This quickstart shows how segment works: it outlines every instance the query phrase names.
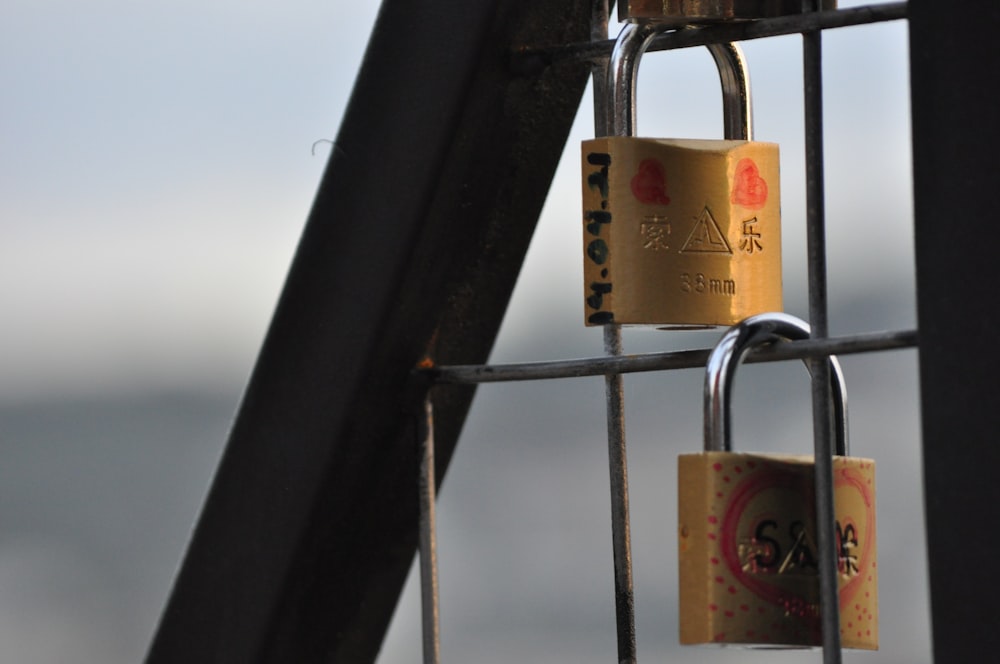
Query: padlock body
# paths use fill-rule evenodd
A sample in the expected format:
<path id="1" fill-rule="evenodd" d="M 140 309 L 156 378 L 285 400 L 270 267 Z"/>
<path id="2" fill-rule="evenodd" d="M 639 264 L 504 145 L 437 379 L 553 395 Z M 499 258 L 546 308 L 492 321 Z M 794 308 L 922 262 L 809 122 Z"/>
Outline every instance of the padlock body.
<path id="1" fill-rule="evenodd" d="M 762 646 L 822 646 L 813 457 L 707 452 L 678 457 L 679 493 L 680 640 L 682 644 L 715 643 L 752 644 Z M 869 459 L 837 456 L 833 461 L 841 641 L 843 647 L 875 650 L 878 646 L 878 623 L 874 461 Z"/>
<path id="2" fill-rule="evenodd" d="M 803 13 L 803 2 L 799 0 L 622 0 L 619 4 L 619 21 L 638 19 L 660 21 L 681 24 L 756 19 L 799 14 Z M 837 9 L 837 0 L 822 0 L 822 10 Z"/>
<path id="3" fill-rule="evenodd" d="M 609 137 L 584 141 L 582 151 L 584 282 L 585 321 L 589 326 L 613 323 L 679 326 L 732 325 L 752 315 L 782 309 L 779 159 L 777 144 L 748 141 Z"/>

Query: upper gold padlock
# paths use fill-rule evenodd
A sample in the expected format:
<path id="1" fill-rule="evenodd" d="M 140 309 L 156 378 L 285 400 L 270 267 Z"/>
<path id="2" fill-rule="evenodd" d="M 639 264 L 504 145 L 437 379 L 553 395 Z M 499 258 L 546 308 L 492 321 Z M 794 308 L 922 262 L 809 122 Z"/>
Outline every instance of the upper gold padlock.
<path id="1" fill-rule="evenodd" d="M 766 18 L 804 13 L 802 0 L 620 0 L 619 5 L 619 21 L 625 21 L 631 19 L 656 20 L 673 24 L 682 24 Z M 821 0 L 821 10 L 837 9 L 837 0 Z"/>
<path id="2" fill-rule="evenodd" d="M 780 204 L 778 145 L 752 141 L 749 83 L 742 53 L 735 44 L 710 46 L 722 78 L 727 140 L 634 138 L 635 75 L 642 52 L 662 25 L 627 24 L 618 39 L 609 69 L 609 87 L 615 96 L 609 115 L 609 132 L 617 135 L 585 141 L 582 147 L 583 226 L 585 319 L 587 324 L 641 324 L 683 326 L 731 325 L 756 313 L 782 310 Z"/>

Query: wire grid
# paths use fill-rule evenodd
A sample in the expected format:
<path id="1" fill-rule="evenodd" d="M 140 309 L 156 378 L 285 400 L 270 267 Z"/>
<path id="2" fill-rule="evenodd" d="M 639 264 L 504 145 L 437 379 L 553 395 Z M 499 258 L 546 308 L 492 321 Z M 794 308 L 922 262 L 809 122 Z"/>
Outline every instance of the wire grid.
<path id="1" fill-rule="evenodd" d="M 802 34 L 805 120 L 809 316 L 812 332 L 809 340 L 787 342 L 749 352 L 746 362 L 764 362 L 800 359 L 808 361 L 812 377 L 813 427 L 815 446 L 818 539 L 824 664 L 838 664 L 842 661 L 834 542 L 831 422 L 828 356 L 916 347 L 917 330 L 899 330 L 829 338 L 826 257 L 823 133 L 822 30 L 907 19 L 906 1 L 844 10 L 814 11 L 794 16 L 665 32 L 652 39 L 647 51 L 654 51 L 703 46 L 793 34 Z M 633 605 L 622 374 L 703 367 L 711 349 L 622 356 L 621 326 L 604 325 L 605 357 L 499 365 L 439 366 L 422 370 L 431 384 L 471 384 L 604 375 L 606 390 L 618 648 L 618 662 L 636 663 L 635 621 Z M 420 547 L 424 664 L 437 664 L 440 659 L 438 592 L 434 511 L 433 413 L 429 395 L 425 405 L 426 421 L 422 437 Z M 608 64 L 615 41 L 607 39 L 608 3 L 595 0 L 591 42 L 523 50 L 518 57 L 553 59 L 568 58 L 592 62 L 594 82 L 595 136 L 607 135 Z"/>

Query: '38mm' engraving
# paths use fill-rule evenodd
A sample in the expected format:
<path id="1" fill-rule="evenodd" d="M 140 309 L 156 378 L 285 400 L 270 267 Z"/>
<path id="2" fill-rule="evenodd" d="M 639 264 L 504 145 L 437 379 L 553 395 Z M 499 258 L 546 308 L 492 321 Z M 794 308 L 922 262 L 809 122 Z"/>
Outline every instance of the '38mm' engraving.
<path id="1" fill-rule="evenodd" d="M 736 284 L 735 280 L 729 279 L 718 279 L 706 277 L 703 273 L 697 273 L 691 274 L 686 272 L 680 274 L 680 291 L 686 293 L 713 295 L 734 296 L 736 293 Z"/>

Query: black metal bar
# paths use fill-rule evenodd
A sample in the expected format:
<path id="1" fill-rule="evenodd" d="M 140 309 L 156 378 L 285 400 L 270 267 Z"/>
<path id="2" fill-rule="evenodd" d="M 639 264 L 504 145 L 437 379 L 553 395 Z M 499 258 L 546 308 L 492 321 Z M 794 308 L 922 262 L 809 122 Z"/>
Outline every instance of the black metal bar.
<path id="1" fill-rule="evenodd" d="M 839 664 L 842 660 L 839 613 L 839 592 L 837 572 L 835 513 L 833 499 L 832 435 L 833 427 L 829 364 L 820 358 L 813 358 L 809 360 L 812 391 L 816 517 L 820 593 L 820 617 L 824 664 Z M 803 33 L 803 58 L 805 126 L 808 278 L 811 337 L 823 340 L 828 337 L 828 306 L 827 297 L 824 176 L 822 68 L 822 34 L 819 30 Z"/>
<path id="2" fill-rule="evenodd" d="M 526 72 L 509 58 L 516 44 L 583 41 L 589 37 L 591 0 L 555 0 L 543 3 L 473 0 L 456 3 L 384 0 L 325 173 L 205 507 L 147 658 L 151 664 L 186 662 L 242 663 L 374 662 L 415 554 L 418 540 L 417 437 L 426 387 L 411 372 L 418 362 L 477 363 L 487 359 L 586 84 L 589 64 L 568 62 Z M 469 386 L 444 386 L 434 389 L 437 482 L 443 477 L 473 394 Z"/>
<path id="3" fill-rule="evenodd" d="M 1000 71 L 1000 4 L 958 0 L 944 4 L 931 0 L 912 0 L 909 31 L 918 323 L 921 331 L 919 348 L 926 528 L 934 660 L 941 663 L 995 661 L 1000 650 L 1000 631 L 996 627 L 998 581 L 993 572 L 1000 543 L 996 530 L 1000 519 L 1000 443 L 1000 351 L 1000 307 L 996 306 L 997 261 L 996 226 L 996 184 L 1000 179 L 1000 124 L 997 120 L 996 72 Z"/>
<path id="4" fill-rule="evenodd" d="M 905 19 L 908 12 L 908 2 L 895 2 L 852 8 L 799 14 L 792 16 L 724 24 L 666 32 L 657 36 L 649 46 L 648 51 L 668 50 L 721 43 L 753 40 L 757 39 Z M 536 59 L 539 63 L 563 59 L 595 60 L 606 57 L 612 51 L 614 40 L 601 42 L 582 42 L 558 45 L 543 41 L 543 45 L 522 45 L 517 52 L 518 57 L 528 60 Z"/>
<path id="5" fill-rule="evenodd" d="M 610 373 L 629 373 L 698 368 L 704 368 L 710 349 L 691 350 L 541 362 L 535 362 L 494 365 L 450 365 L 421 370 L 432 382 L 450 384 L 468 384 L 569 378 L 606 375 Z M 914 329 L 901 331 L 871 333 L 842 337 L 786 342 L 751 351 L 744 362 L 755 363 L 826 357 L 831 354 L 842 355 L 912 348 L 917 346 L 917 333 Z"/>

